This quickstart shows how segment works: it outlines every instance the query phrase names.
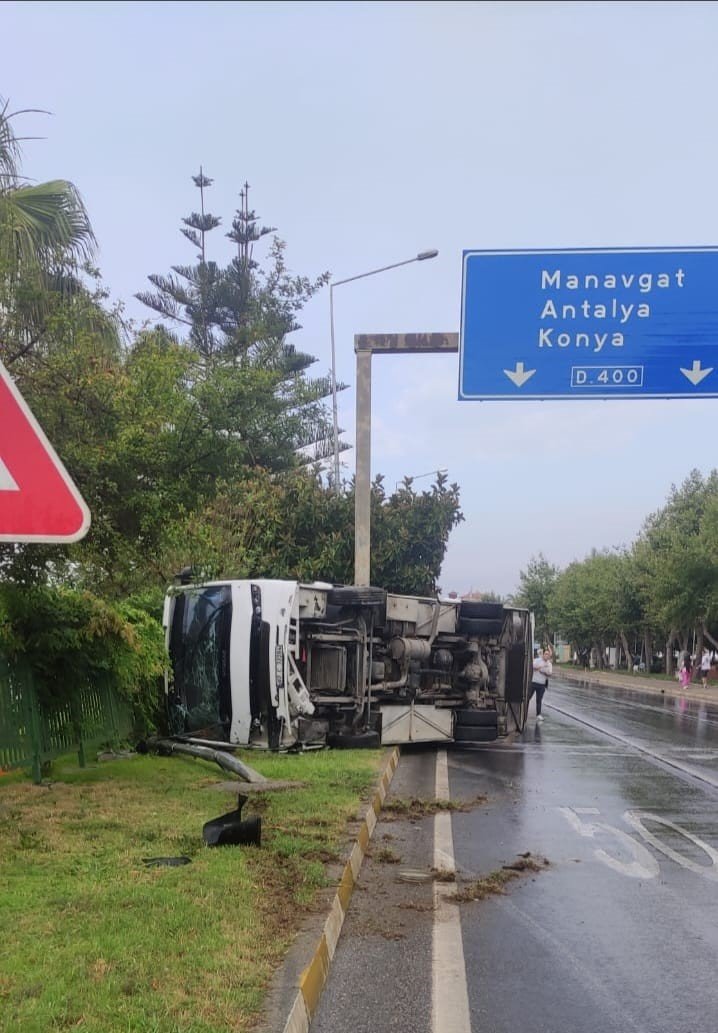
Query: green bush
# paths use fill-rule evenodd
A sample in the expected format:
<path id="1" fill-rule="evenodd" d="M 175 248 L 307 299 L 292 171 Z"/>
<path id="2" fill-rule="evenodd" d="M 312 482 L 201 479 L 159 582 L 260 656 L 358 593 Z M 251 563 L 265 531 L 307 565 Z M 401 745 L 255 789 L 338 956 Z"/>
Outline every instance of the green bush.
<path id="1" fill-rule="evenodd" d="M 159 621 L 148 613 L 140 600 L 111 604 L 86 592 L 61 587 L 0 584 L 0 651 L 10 659 L 23 656 L 31 668 L 40 701 L 47 707 L 71 701 L 76 690 L 82 686 L 103 683 L 131 706 L 137 723 L 143 730 L 153 725 L 158 704 L 165 657 L 163 630 Z"/>

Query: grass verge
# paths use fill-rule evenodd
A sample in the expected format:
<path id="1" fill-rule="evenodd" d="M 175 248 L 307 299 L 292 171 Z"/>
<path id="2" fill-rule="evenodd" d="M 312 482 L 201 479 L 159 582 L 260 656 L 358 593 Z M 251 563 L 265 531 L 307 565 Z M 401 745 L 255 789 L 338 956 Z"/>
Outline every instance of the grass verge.
<path id="1" fill-rule="evenodd" d="M 212 765 L 190 758 L 131 757 L 80 770 L 69 759 L 54 763 L 54 782 L 36 787 L 15 773 L 0 780 L 0 919 L 4 931 L 0 945 L 0 1030 L 5 1033 L 41 1033 L 72 1028 L 88 1033 L 217 1033 L 248 1030 L 260 1013 L 265 989 L 299 926 L 302 914 L 326 882 L 324 861 L 343 856 L 348 819 L 355 818 L 382 765 L 380 751 L 325 751 L 293 756 L 250 756 L 247 761 L 269 779 L 299 781 L 300 787 L 252 795 L 242 815 L 262 814 L 262 847 L 207 848 L 202 841 L 202 823 L 235 807 L 236 797 L 218 787 L 223 774 Z M 146 868 L 143 857 L 188 856 L 192 863 L 181 867 Z"/>

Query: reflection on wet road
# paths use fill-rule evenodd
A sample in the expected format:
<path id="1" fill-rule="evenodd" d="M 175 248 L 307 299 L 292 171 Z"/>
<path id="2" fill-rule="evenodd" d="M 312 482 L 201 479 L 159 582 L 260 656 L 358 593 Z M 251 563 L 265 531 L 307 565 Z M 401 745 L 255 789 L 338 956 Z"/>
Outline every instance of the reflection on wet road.
<path id="1" fill-rule="evenodd" d="M 718 997 L 714 977 L 718 939 L 718 711 L 704 704 L 681 707 L 672 700 L 612 690 L 575 688 L 552 682 L 544 704 L 545 723 L 538 725 L 532 715 L 520 743 L 450 753 L 451 797 L 469 797 L 479 784 L 490 800 L 480 811 L 454 815 L 454 845 L 460 875 L 466 880 L 495 871 L 527 851 L 550 860 L 549 868 L 512 885 L 506 895 L 462 906 L 462 931 L 470 989 L 473 1029 L 502 1033 L 530 1024 L 532 1030 L 607 1033 L 639 1030 L 648 1033 L 709 1033 L 718 1027 Z"/>
<path id="2" fill-rule="evenodd" d="M 632 691 L 608 688 L 582 688 L 552 682 L 550 697 L 546 699 L 547 715 L 552 708 L 596 728 L 615 735 L 624 741 L 697 775 L 718 786 L 718 704 L 661 695 L 647 695 Z"/>
<path id="3" fill-rule="evenodd" d="M 447 768 L 451 800 L 475 802 L 450 816 L 458 889 L 463 891 L 527 853 L 550 862 L 512 880 L 504 893 L 458 903 L 468 1002 L 466 1021 L 443 1025 L 436 1020 L 459 995 L 457 973 L 435 947 L 438 929 L 448 941 L 460 934 L 436 903 L 431 883 L 404 881 L 401 872 L 430 874 L 436 864 L 435 817 L 394 820 L 382 813 L 348 915 L 312 1033 L 408 1033 L 661 1033 L 713 1033 L 718 1027 L 718 990 L 714 973 L 718 956 L 718 708 L 620 690 L 576 688 L 552 680 L 544 704 L 545 723 L 538 725 L 532 712 L 524 735 L 514 744 L 404 750 L 390 794 L 420 800 L 434 797 L 437 771 Z"/>

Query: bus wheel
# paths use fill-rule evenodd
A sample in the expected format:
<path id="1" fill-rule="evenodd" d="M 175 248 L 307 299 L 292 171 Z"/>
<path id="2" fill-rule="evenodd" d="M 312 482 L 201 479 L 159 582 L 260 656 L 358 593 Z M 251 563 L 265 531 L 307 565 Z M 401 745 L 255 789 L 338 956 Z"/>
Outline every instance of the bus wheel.
<path id="1" fill-rule="evenodd" d="M 386 601 L 386 590 L 372 586 L 337 586 L 327 592 L 327 601 L 330 605 L 343 606 L 384 605 Z"/>
<path id="2" fill-rule="evenodd" d="M 496 710 L 462 709 L 464 710 L 457 710 L 455 716 L 456 725 L 466 727 L 497 727 L 498 719 L 498 715 Z"/>
<path id="3" fill-rule="evenodd" d="M 457 742 L 489 742 L 498 739 L 498 731 L 496 726 L 490 727 L 468 726 L 457 725 L 454 730 L 454 740 Z"/>

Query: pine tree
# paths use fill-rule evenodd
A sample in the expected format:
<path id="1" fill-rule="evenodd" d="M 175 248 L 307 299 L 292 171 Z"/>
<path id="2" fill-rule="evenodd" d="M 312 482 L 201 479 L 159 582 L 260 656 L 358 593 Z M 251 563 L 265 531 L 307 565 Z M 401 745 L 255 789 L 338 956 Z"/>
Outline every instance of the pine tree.
<path id="1" fill-rule="evenodd" d="M 308 300 L 329 281 L 329 273 L 313 279 L 289 274 L 285 261 L 286 244 L 275 235 L 275 228 L 261 224 L 249 201 L 249 184 L 245 182 L 227 237 L 236 247 L 236 253 L 226 266 L 208 258 L 208 234 L 222 224 L 220 219 L 205 210 L 205 192 L 214 182 L 201 170 L 192 180 L 200 192 L 200 212 L 183 219 L 182 233 L 198 251 L 196 264 L 173 266 L 170 276 L 151 275 L 149 279 L 156 291 L 138 293 L 137 298 L 164 317 L 186 329 L 187 342 L 198 355 L 198 379 L 220 388 L 226 399 L 225 416 L 230 421 L 224 432 L 236 435 L 246 444 L 248 460 L 281 467 L 289 462 L 319 460 L 332 453 L 332 437 L 329 415 L 322 401 L 331 394 L 331 377 L 308 378 L 307 371 L 316 360 L 310 354 L 297 350 L 287 337 L 301 328 L 296 317 Z M 271 235 L 272 239 L 264 266 L 255 256 L 255 245 Z"/>
<path id="2" fill-rule="evenodd" d="M 199 250 L 197 265 L 174 265 L 169 276 L 151 274 L 148 278 L 157 292 L 140 292 L 135 296 L 143 303 L 174 323 L 187 327 L 189 343 L 207 361 L 221 347 L 217 332 L 219 316 L 219 295 L 222 273 L 216 262 L 206 260 L 206 235 L 221 224 L 221 219 L 205 211 L 205 190 L 214 181 L 205 176 L 201 166 L 199 174 L 191 178 L 200 192 L 200 213 L 194 212 L 182 220 L 181 233 Z"/>

